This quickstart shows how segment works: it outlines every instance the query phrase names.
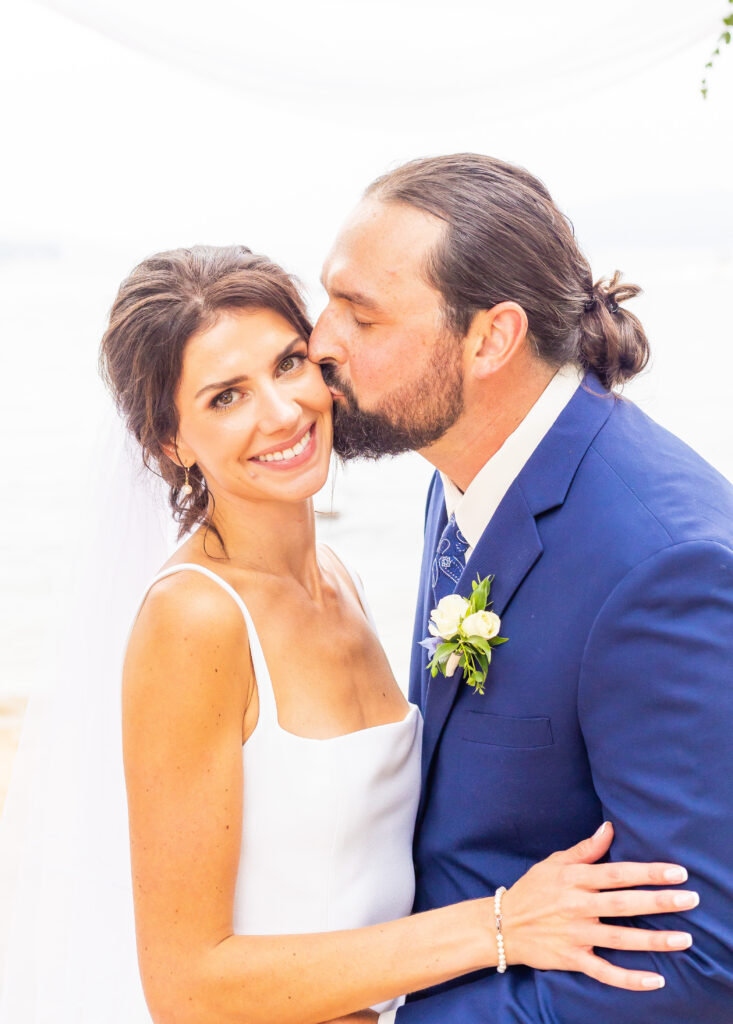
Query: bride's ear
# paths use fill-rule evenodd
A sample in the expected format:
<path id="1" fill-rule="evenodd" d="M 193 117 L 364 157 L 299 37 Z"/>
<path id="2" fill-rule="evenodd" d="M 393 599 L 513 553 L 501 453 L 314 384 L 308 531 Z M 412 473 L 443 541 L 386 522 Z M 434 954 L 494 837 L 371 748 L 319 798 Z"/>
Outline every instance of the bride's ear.
<path id="1" fill-rule="evenodd" d="M 170 460 L 177 465 L 190 468 L 196 460 L 194 454 L 190 451 L 186 445 L 181 442 L 179 438 L 173 438 L 167 443 L 162 443 L 161 447 L 163 451 Z"/>

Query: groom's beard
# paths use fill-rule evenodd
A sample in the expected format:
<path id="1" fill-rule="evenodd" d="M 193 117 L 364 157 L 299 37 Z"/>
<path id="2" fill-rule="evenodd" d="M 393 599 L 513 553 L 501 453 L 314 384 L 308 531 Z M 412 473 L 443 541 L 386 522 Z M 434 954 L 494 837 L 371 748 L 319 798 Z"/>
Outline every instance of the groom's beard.
<path id="1" fill-rule="evenodd" d="M 429 368 L 422 379 L 395 388 L 383 396 L 377 409 L 370 411 L 360 408 L 351 386 L 339 378 L 336 365 L 324 363 L 321 367 L 326 384 L 345 396 L 334 403 L 333 450 L 345 460 L 361 458 L 373 459 L 428 447 L 442 436 L 456 421 L 463 411 L 463 372 L 459 339 L 451 337 L 448 344 L 437 342 Z"/>

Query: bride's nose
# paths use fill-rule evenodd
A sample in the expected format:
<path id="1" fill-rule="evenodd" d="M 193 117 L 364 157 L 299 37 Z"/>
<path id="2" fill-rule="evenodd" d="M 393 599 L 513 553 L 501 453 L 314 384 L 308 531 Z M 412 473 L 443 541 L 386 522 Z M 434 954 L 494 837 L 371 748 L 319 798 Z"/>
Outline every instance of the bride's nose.
<path id="1" fill-rule="evenodd" d="M 282 434 L 297 427 L 301 419 L 302 413 L 300 405 L 292 396 L 288 396 L 275 386 L 267 389 L 260 397 L 258 413 L 258 427 L 263 434 L 272 435 Z"/>

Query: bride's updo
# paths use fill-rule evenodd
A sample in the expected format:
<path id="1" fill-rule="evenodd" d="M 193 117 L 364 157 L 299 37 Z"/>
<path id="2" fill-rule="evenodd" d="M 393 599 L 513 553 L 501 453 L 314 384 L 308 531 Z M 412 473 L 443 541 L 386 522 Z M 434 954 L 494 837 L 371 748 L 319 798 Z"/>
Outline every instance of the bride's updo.
<path id="1" fill-rule="evenodd" d="M 576 241 L 572 227 L 541 182 L 524 169 L 481 154 L 463 153 L 411 161 L 380 177 L 369 186 L 365 194 L 383 202 L 406 203 L 445 221 L 444 235 L 431 254 L 424 271 L 429 281 L 442 294 L 447 327 L 460 337 L 465 336 L 476 312 L 510 300 L 521 305 L 528 316 L 528 337 L 537 356 L 555 367 L 570 363 L 594 372 L 608 389 L 622 385 L 645 367 L 649 356 L 648 340 L 638 318 L 620 305 L 640 292 L 636 285 L 622 283 L 618 270 L 610 280 L 594 280 L 588 262 Z"/>
<path id="2" fill-rule="evenodd" d="M 100 370 L 131 433 L 141 445 L 144 464 L 167 482 L 173 515 L 180 525 L 179 537 L 208 518 L 210 500 L 204 479 L 197 465 L 189 469 L 190 494 L 181 494 L 185 479 L 185 469 L 167 455 L 162 446 L 172 444 L 178 431 L 178 418 L 174 399 L 182 371 L 183 353 L 188 340 L 199 331 L 210 328 L 225 311 L 247 309 L 270 310 L 280 315 L 306 340 L 312 329 L 297 282 L 275 263 L 243 246 L 201 246 L 158 253 L 142 261 L 121 284 L 113 305 L 100 350 Z"/>

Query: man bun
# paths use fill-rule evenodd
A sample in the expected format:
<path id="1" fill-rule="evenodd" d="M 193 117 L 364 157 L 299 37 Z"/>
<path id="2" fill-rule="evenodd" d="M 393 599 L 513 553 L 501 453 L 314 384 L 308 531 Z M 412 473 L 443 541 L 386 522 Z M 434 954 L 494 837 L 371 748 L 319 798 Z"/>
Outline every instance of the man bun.
<path id="1" fill-rule="evenodd" d="M 621 385 L 644 369 L 649 360 L 649 342 L 640 321 L 634 314 L 620 305 L 639 294 L 642 289 L 634 284 L 622 282 L 620 270 L 616 270 L 611 279 L 601 278 L 596 281 L 582 311 L 579 327 L 578 356 L 582 367 L 595 373 L 606 388 L 611 389 Z"/>

